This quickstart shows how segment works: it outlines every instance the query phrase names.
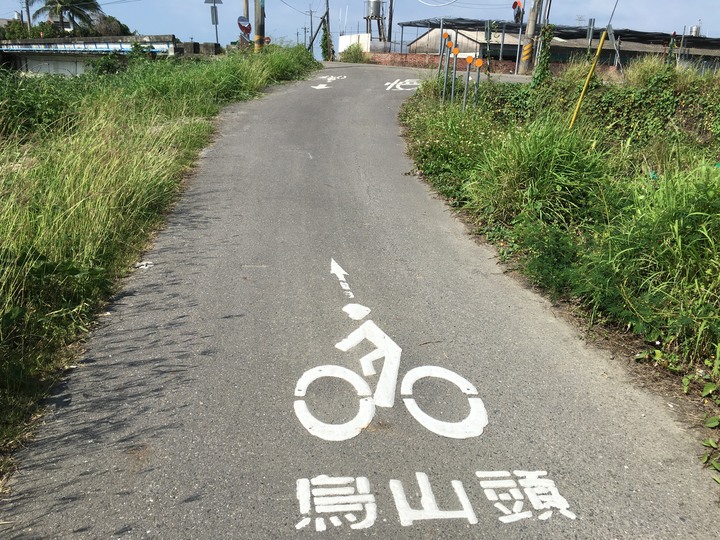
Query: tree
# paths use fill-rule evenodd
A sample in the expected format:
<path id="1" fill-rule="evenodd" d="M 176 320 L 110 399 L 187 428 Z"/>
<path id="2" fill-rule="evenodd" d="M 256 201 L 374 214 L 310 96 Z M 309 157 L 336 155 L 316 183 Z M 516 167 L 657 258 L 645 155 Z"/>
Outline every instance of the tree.
<path id="1" fill-rule="evenodd" d="M 7 24 L 3 29 L 3 39 L 12 40 L 23 39 L 27 38 L 27 28 L 21 21 L 17 20 L 10 20 Z"/>
<path id="2" fill-rule="evenodd" d="M 39 24 L 31 27 L 29 37 L 27 26 L 22 22 L 18 20 L 11 20 L 4 28 L 4 35 L 3 39 L 14 40 L 18 40 L 30 38 L 48 38 L 61 37 L 63 34 L 56 26 L 48 22 L 42 22 Z"/>
<path id="3" fill-rule="evenodd" d="M 325 16 L 322 20 L 322 31 L 323 29 L 322 37 L 320 45 L 321 49 L 322 57 L 324 61 L 329 61 L 333 60 L 334 51 L 332 49 L 332 44 L 330 36 L 328 30 L 327 19 Z"/>
<path id="4" fill-rule="evenodd" d="M 79 23 L 87 27 L 92 27 L 93 23 L 92 16 L 103 14 L 101 7 L 96 0 L 45 0 L 44 5 L 37 9 L 33 15 L 33 19 L 37 20 L 45 16 L 55 16 L 59 21 L 61 29 L 64 28 L 65 15 L 70 20 L 74 27 Z"/>
<path id="5" fill-rule="evenodd" d="M 103 14 L 99 14 L 95 19 L 93 26 L 96 34 L 100 36 L 128 36 L 133 35 L 128 26 L 122 23 L 114 17 Z"/>

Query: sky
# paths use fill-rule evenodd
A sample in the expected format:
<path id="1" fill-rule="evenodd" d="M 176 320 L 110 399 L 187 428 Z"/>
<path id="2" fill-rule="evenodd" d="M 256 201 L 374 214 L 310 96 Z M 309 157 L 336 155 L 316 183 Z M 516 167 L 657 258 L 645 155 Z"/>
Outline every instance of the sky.
<path id="1" fill-rule="evenodd" d="M 703 36 L 720 38 L 720 0 L 551 0 L 550 22 L 563 25 L 586 25 L 589 18 L 596 18 L 596 27 L 606 25 L 617 2 L 611 25 L 616 29 L 683 33 L 683 29 L 700 24 Z M 182 41 L 215 42 L 215 26 L 211 24 L 210 5 L 201 0 L 98 0 L 104 12 L 117 18 L 131 29 L 146 35 L 173 34 Z M 398 22 L 435 17 L 460 17 L 477 19 L 512 20 L 511 0 L 395 0 L 393 22 L 393 39 L 400 39 Z M 309 10 L 313 10 L 313 23 L 315 27 L 325 9 L 325 0 L 266 0 L 265 34 L 275 42 L 293 44 L 304 41 L 305 28 L 310 26 Z M 336 47 L 338 32 L 353 33 L 365 30 L 365 0 L 328 0 L 330 8 L 330 27 Z M 220 44 L 225 45 L 238 39 L 237 17 L 243 15 L 243 0 L 218 0 L 218 33 Z M 0 18 L 9 18 L 24 5 L 24 0 L 0 0 Z M 408 28 L 404 33 L 405 42 L 415 39 L 417 30 Z M 249 18 L 254 27 L 254 0 L 250 0 Z M 526 0 L 525 6 L 528 11 L 530 6 L 534 0 Z M 377 36 L 377 25 L 372 29 Z M 37 6 L 44 0 L 36 0 Z"/>

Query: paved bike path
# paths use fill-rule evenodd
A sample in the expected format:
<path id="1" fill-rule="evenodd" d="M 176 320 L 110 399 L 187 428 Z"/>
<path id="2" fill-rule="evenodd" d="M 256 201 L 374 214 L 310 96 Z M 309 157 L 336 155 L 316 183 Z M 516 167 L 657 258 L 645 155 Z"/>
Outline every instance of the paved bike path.
<path id="1" fill-rule="evenodd" d="M 0 513 L 0 536 L 14 538 L 568 538 L 707 538 L 717 530 L 713 482 L 696 460 L 698 442 L 673 417 L 665 402 L 632 386 L 624 371 L 603 352 L 587 347 L 574 330 L 555 316 L 548 303 L 503 274 L 491 250 L 475 243 L 449 211 L 411 171 L 396 116 L 419 76 L 415 70 L 372 66 L 330 65 L 310 80 L 282 86 L 260 100 L 231 107 L 223 113 L 217 140 L 206 150 L 181 202 L 145 259 L 154 265 L 134 272 L 92 336 L 83 359 L 55 394 L 52 411 L 34 442 L 18 456 L 22 464 Z M 356 437 L 329 441 L 305 428 L 295 411 L 300 400 L 317 420 L 328 425 L 352 424 L 360 405 L 378 400 L 349 383 L 351 370 L 375 392 L 388 358 L 375 359 L 376 375 L 362 373 L 361 357 L 400 348 L 393 407 L 378 406 Z M 427 421 L 417 421 L 404 400 L 401 386 L 414 367 L 441 367 L 465 379 L 473 388 L 459 388 L 449 377 L 420 378 L 410 389 L 418 408 L 442 423 L 458 423 L 470 414 L 470 399 L 480 399 L 488 419 L 481 433 L 458 438 L 434 434 Z M 299 396 L 297 382 L 316 366 L 339 366 L 345 379 L 318 378 Z M 359 330 L 365 339 L 337 347 Z"/>

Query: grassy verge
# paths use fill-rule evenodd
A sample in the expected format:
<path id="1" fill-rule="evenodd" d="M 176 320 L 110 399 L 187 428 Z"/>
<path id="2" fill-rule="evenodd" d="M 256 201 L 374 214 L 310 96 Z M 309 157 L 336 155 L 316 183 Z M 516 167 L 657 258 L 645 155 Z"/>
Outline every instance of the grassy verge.
<path id="1" fill-rule="evenodd" d="M 98 306 L 109 297 L 178 194 L 182 177 L 214 131 L 211 119 L 224 104 L 257 96 L 270 83 L 302 77 L 319 66 L 303 48 L 266 47 L 261 55 L 230 55 L 216 60 L 187 62 L 135 60 L 125 72 L 112 75 L 90 75 L 77 78 L 51 77 L 27 77 L 7 72 L 0 75 L 0 229 L 0 479 L 12 468 L 10 454 L 25 439 L 39 402 L 61 373 L 68 346 L 86 333 Z"/>
<path id="2" fill-rule="evenodd" d="M 455 206 L 463 209 L 476 222 L 479 231 L 497 244 L 502 257 L 510 260 L 553 297 L 568 299 L 583 306 L 592 320 L 631 330 L 652 344 L 641 359 L 655 362 L 682 376 L 684 388 L 720 405 L 720 165 L 720 77 L 669 67 L 662 59 L 648 58 L 627 68 L 625 82 L 609 83 L 594 79 L 573 131 L 568 123 L 590 66 L 584 63 L 572 64 L 562 75 L 525 85 L 490 82 L 480 86 L 476 107 L 443 106 L 439 97 L 442 87 L 437 81 L 427 81 L 404 108 L 400 116 L 407 129 L 410 152 L 420 172 Z"/>

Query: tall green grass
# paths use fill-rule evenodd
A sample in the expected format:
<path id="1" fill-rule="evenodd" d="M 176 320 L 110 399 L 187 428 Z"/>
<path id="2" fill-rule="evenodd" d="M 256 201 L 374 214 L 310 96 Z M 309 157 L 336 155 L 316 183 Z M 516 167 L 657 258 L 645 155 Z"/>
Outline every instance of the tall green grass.
<path id="1" fill-rule="evenodd" d="M 410 151 L 419 169 L 439 190 L 474 218 L 480 230 L 499 246 L 501 255 L 510 259 L 553 296 L 569 298 L 586 306 L 591 317 L 624 327 L 658 344 L 652 356 L 671 369 L 707 381 L 720 382 L 720 168 L 720 78 L 670 66 L 654 57 L 628 67 L 626 81 L 617 84 L 593 79 L 574 130 L 567 126 L 587 73 L 587 62 L 571 65 L 559 76 L 534 86 L 491 82 L 481 85 L 477 107 L 465 114 L 457 107 L 440 105 L 436 80 L 428 82 L 404 107 L 400 117 L 407 128 Z"/>
<path id="2" fill-rule="evenodd" d="M 340 53 L 340 61 L 348 63 L 370 63 L 370 55 L 365 53 L 362 48 L 358 43 L 356 43 L 351 45 L 344 51 Z"/>
<path id="3" fill-rule="evenodd" d="M 11 73 L 0 73 L 0 107 L 3 119 L 0 149 L 0 479 L 7 468 L 7 454 L 27 433 L 26 425 L 41 398 L 53 382 L 63 361 L 64 347 L 87 331 L 95 310 L 111 293 L 179 193 L 181 179 L 201 148 L 207 144 L 213 129 L 211 119 L 225 103 L 255 97 L 270 83 L 302 77 L 319 66 L 303 48 L 268 47 L 259 55 L 236 54 L 205 61 L 136 61 L 124 72 L 113 75 L 92 75 L 71 79 L 60 77 L 28 77 Z M 13 101 L 23 92 L 27 93 L 21 102 Z"/>

